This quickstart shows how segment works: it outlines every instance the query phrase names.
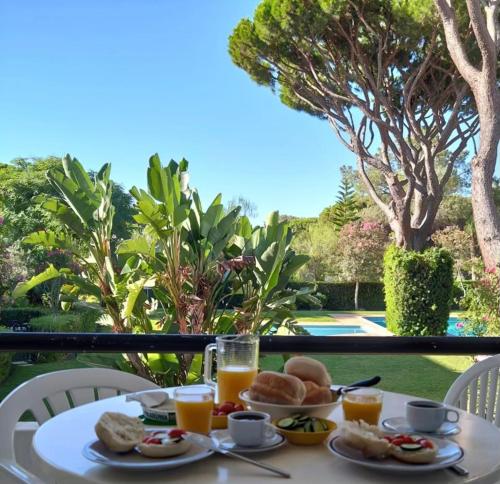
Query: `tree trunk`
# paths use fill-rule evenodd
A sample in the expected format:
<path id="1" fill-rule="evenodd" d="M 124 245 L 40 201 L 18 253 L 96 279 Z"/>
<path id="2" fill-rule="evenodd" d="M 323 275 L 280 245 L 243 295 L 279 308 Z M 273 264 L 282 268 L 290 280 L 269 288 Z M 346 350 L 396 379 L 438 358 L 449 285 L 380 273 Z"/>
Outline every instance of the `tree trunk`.
<path id="1" fill-rule="evenodd" d="M 486 267 L 500 267 L 500 218 L 494 201 L 493 184 L 493 179 L 498 150 L 498 143 L 500 139 L 500 114 L 495 110 L 495 105 L 500 106 L 499 95 L 497 91 L 491 100 L 491 89 L 478 89 L 475 93 L 481 125 L 479 151 L 472 161 L 472 202 L 474 219 L 478 242 L 484 263 Z"/>
<path id="2" fill-rule="evenodd" d="M 356 312 L 358 309 L 359 311 L 359 281 L 356 281 L 355 283 L 355 287 L 354 302 Z"/>

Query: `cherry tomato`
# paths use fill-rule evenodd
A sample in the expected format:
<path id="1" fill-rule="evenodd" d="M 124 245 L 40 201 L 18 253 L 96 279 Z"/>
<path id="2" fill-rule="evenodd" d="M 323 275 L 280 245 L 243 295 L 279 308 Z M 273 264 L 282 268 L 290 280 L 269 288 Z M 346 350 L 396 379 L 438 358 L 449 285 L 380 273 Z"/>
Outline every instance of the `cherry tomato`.
<path id="1" fill-rule="evenodd" d="M 391 443 L 396 446 L 399 446 L 404 443 L 404 442 L 403 438 L 397 438 L 393 439 Z"/>
<path id="2" fill-rule="evenodd" d="M 223 411 L 226 414 L 230 413 L 234 411 L 234 403 L 230 402 L 225 402 L 219 407 L 219 411 Z"/>
<path id="3" fill-rule="evenodd" d="M 186 434 L 186 431 L 185 431 L 181 429 L 173 429 L 169 431 L 168 434 L 170 438 L 178 438 Z"/>
<path id="4" fill-rule="evenodd" d="M 409 436 L 406 435 L 402 437 L 403 443 L 407 444 L 411 444 L 416 442 Z"/>
<path id="5" fill-rule="evenodd" d="M 236 404 L 234 407 L 234 411 L 244 411 L 244 408 L 242 404 Z"/>
<path id="6" fill-rule="evenodd" d="M 220 410 L 217 412 L 217 416 L 226 416 L 227 414 L 224 410 Z"/>

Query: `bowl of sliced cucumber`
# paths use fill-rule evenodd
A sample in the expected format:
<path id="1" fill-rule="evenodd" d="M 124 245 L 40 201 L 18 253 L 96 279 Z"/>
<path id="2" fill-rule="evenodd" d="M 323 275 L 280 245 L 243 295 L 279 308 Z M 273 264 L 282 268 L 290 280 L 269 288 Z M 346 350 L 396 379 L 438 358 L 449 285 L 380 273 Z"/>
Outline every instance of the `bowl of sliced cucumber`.
<path id="1" fill-rule="evenodd" d="M 277 428 L 279 432 L 283 434 L 290 443 L 297 445 L 317 445 L 322 443 L 337 426 L 335 422 L 327 419 L 315 417 L 299 413 L 294 413 L 287 417 L 274 420 L 273 425 Z"/>

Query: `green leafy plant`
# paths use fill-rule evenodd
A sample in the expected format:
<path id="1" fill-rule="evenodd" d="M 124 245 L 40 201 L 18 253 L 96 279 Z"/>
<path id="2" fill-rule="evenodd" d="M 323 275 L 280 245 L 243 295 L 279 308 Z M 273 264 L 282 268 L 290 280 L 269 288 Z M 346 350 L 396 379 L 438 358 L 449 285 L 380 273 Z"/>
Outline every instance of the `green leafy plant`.
<path id="1" fill-rule="evenodd" d="M 120 262 L 112 249 L 112 230 L 115 211 L 112 201 L 113 184 L 110 179 L 110 164 L 105 164 L 92 180 L 79 162 L 68 155 L 62 160 L 62 168 L 52 169 L 47 172 L 47 177 L 57 195 L 52 197 L 43 196 L 37 199 L 43 209 L 56 219 L 62 229 L 57 231 L 51 230 L 37 231 L 24 238 L 24 244 L 38 245 L 50 250 L 60 249 L 71 255 L 77 263 L 75 267 L 56 268 L 52 263 L 44 271 L 27 281 L 17 285 L 13 292 L 13 298 L 19 298 L 38 285 L 50 280 L 62 277 L 64 281 L 60 298 L 63 309 L 68 309 L 82 294 L 95 296 L 100 301 L 109 316 L 113 332 L 133 332 L 150 329 L 143 305 L 134 304 L 139 295 L 131 289 L 136 283 L 133 270 L 122 272 L 120 268 Z M 128 354 L 128 359 L 135 371 L 142 376 L 152 378 L 151 372 L 141 357 L 135 354 Z"/>
<path id="2" fill-rule="evenodd" d="M 483 273 L 480 279 L 476 281 L 472 281 L 466 290 L 462 305 L 466 310 L 464 330 L 466 334 L 472 334 L 478 336 L 500 336 L 500 276 L 497 269 L 493 268 L 487 268 Z"/>
<path id="3" fill-rule="evenodd" d="M 443 249 L 431 248 L 421 253 L 404 250 L 395 246 L 391 245 L 386 252 L 384 259 L 384 276 L 387 328 L 394 333 L 403 336 L 419 336 L 442 335 L 446 334 L 452 296 L 453 280 L 453 260 L 448 252 Z"/>

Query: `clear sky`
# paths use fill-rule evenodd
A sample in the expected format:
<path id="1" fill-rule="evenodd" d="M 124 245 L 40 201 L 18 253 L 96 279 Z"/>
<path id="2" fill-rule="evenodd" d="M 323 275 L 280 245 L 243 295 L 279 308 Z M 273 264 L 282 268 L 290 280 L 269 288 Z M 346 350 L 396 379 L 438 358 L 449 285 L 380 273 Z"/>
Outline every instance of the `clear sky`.
<path id="1" fill-rule="evenodd" d="M 0 162 L 19 157 L 62 155 L 68 152 L 80 159 L 88 169 L 97 169 L 104 161 L 112 162 L 114 179 L 129 187 L 135 183 L 144 186 L 148 156 L 157 151 L 164 162 L 184 157 L 190 161 L 191 183 L 206 201 L 221 191 L 226 201 L 241 194 L 258 205 L 259 221 L 271 210 L 302 216 L 315 216 L 335 199 L 339 181 L 339 165 L 354 161 L 353 155 L 341 146 L 326 123 L 287 108 L 268 90 L 253 83 L 245 73 L 233 65 L 227 51 L 227 37 L 241 17 L 252 15 L 258 0 L 28 0 L 18 1 L 0 0 Z"/>

